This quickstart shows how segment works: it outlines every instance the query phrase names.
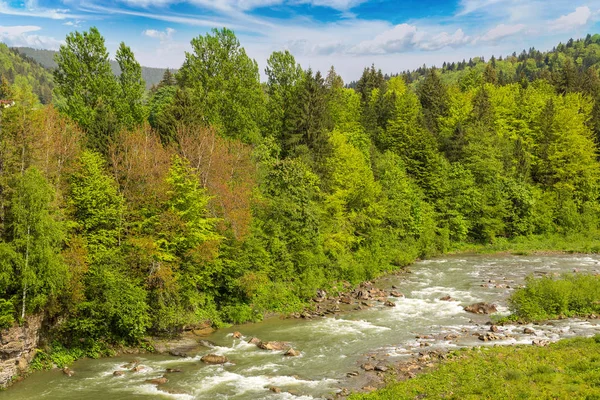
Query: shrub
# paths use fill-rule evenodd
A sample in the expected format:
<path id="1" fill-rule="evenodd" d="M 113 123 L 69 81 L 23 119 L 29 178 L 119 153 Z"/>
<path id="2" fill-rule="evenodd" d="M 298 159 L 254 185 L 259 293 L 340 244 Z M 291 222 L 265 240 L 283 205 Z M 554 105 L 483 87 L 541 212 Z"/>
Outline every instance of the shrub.
<path id="1" fill-rule="evenodd" d="M 559 277 L 549 277 L 535 278 L 531 275 L 527 278 L 525 287 L 515 291 L 509 300 L 510 308 L 514 315 L 523 320 L 539 320 L 552 319 L 562 316 L 570 317 L 587 315 L 600 312 L 600 277 L 586 274 L 566 274 Z"/>

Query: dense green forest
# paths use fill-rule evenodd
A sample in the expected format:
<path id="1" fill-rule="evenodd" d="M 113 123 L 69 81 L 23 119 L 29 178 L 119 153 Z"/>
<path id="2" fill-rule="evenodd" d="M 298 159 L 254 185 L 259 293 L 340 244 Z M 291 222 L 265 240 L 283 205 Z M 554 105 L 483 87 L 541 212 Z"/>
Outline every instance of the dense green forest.
<path id="1" fill-rule="evenodd" d="M 57 52 L 53 50 L 35 49 L 28 47 L 16 47 L 15 49 L 21 54 L 29 58 L 34 60 L 45 68 L 53 70 L 58 66 L 55 59 Z M 166 69 L 162 68 L 155 68 L 142 66 L 142 77 L 146 83 L 148 89 L 157 84 L 161 81 Z M 118 62 L 114 60 L 110 60 L 111 68 L 114 74 L 118 76 L 121 72 Z"/>
<path id="2" fill-rule="evenodd" d="M 0 322 L 5 326 L 32 313 L 45 312 L 57 338 L 66 344 L 91 345 L 100 341 L 135 343 L 146 334 L 171 334 L 209 320 L 215 325 L 256 320 L 269 311 L 289 312 L 301 309 L 320 289 L 330 290 L 340 281 L 356 283 L 445 251 L 460 243 L 491 243 L 521 236 L 554 235 L 596 231 L 599 221 L 598 186 L 600 174 L 596 138 L 599 124 L 598 35 L 559 46 L 554 51 L 488 61 L 387 77 L 371 66 L 351 89 L 332 68 L 328 73 L 303 69 L 289 52 L 274 52 L 268 60 L 263 84 L 256 61 L 249 58 L 231 30 L 223 29 L 195 38 L 182 66 L 175 75 L 167 71 L 160 83 L 147 94 L 140 66 L 129 47 L 122 43 L 115 57 L 122 73 L 114 76 L 102 36 L 95 29 L 69 34 L 55 59 L 53 104 L 42 107 L 28 79 L 4 80 L 0 95 L 17 103 L 0 111 Z"/>

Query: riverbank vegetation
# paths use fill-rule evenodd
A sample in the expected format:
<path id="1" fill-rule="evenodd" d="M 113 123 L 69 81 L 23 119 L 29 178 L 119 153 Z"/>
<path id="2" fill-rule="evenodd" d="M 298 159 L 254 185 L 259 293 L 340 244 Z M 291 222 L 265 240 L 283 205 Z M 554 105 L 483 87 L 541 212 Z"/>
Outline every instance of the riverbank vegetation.
<path id="1" fill-rule="evenodd" d="M 225 28 L 196 38 L 178 73 L 166 72 L 161 83 L 147 93 L 134 53 L 123 42 L 114 56 L 122 74 L 114 76 L 102 36 L 95 28 L 68 35 L 55 60 L 52 104 L 43 106 L 28 79 L 2 79 L 0 98 L 15 101 L 15 105 L 0 110 L 0 322 L 4 327 L 33 313 L 45 313 L 54 338 L 65 346 L 94 347 L 98 342 L 136 344 L 147 334 L 169 335 L 210 322 L 215 325 L 259 320 L 265 312 L 300 311 L 319 289 L 334 290 L 337 282 L 359 283 L 426 257 L 469 245 L 517 243 L 529 237 L 566 238 L 579 234 L 596 235 L 599 221 L 597 139 L 600 128 L 599 35 L 561 45 L 547 53 L 533 52 L 485 61 L 479 58 L 453 66 L 390 77 L 371 67 L 349 88 L 333 68 L 326 73 L 303 69 L 289 52 L 275 52 L 269 57 L 263 83 L 256 62 L 249 58 L 233 33 Z"/>
<path id="2" fill-rule="evenodd" d="M 515 290 L 511 295 L 509 301 L 511 312 L 509 319 L 525 321 L 540 321 L 568 317 L 586 317 L 600 314 L 600 276 L 576 273 L 564 275 L 560 277 L 546 276 L 539 278 L 531 276 L 527 278 L 525 287 Z"/>
<path id="3" fill-rule="evenodd" d="M 369 394 L 356 394 L 349 397 L 350 400 L 394 400 L 422 398 L 451 399 L 591 399 L 600 398 L 600 335 L 593 338 L 580 338 L 563 340 L 545 347 L 524 346 L 486 347 L 462 350 L 451 353 L 448 361 L 444 361 L 432 371 L 418 375 L 413 379 L 403 382 L 392 383 L 388 387 Z"/>

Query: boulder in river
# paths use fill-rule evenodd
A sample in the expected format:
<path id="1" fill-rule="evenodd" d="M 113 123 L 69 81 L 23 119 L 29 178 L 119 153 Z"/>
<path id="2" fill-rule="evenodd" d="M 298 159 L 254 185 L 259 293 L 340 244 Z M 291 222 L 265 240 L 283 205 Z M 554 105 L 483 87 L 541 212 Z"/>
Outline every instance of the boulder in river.
<path id="1" fill-rule="evenodd" d="M 454 299 L 449 295 L 442 297 L 438 300 L 445 301 L 454 301 Z"/>
<path id="2" fill-rule="evenodd" d="M 254 337 L 252 338 L 247 342 L 250 344 L 258 345 L 262 341 L 258 338 Z"/>
<path id="3" fill-rule="evenodd" d="M 242 338 L 242 334 L 240 332 L 236 331 L 237 332 L 234 332 L 232 336 L 234 336 L 232 337 L 236 339 L 240 339 Z"/>
<path id="4" fill-rule="evenodd" d="M 277 393 L 281 393 L 281 389 L 279 387 L 271 386 L 270 385 L 269 390 L 272 392 Z"/>
<path id="5" fill-rule="evenodd" d="M 224 364 L 228 362 L 229 360 L 224 356 L 217 355 L 213 354 L 209 354 L 204 356 L 201 358 L 201 361 L 207 364 Z"/>
<path id="6" fill-rule="evenodd" d="M 477 303 L 464 307 L 465 311 L 477 314 L 491 314 L 497 312 L 497 309 L 495 305 L 481 302 L 482 303 Z"/>
<path id="7" fill-rule="evenodd" d="M 264 350 L 279 351 L 284 350 L 289 347 L 289 343 L 283 342 L 272 341 L 266 342 L 261 341 L 261 342 L 257 344 L 258 347 Z"/>
<path id="8" fill-rule="evenodd" d="M 403 297 L 405 296 L 401 293 L 396 291 L 392 291 L 391 293 L 390 291 L 390 296 L 398 298 Z"/>
<path id="9" fill-rule="evenodd" d="M 123 376 L 125 372 L 121 370 L 118 370 L 113 372 L 113 376 Z"/>
<path id="10" fill-rule="evenodd" d="M 167 378 L 163 376 L 163 377 L 153 379 L 149 379 L 144 382 L 154 384 L 156 385 L 160 385 L 164 384 L 168 382 L 168 380 Z"/>
<path id="11" fill-rule="evenodd" d="M 167 368 L 166 371 L 166 373 L 177 373 L 182 372 L 182 370 L 178 368 Z"/>
<path id="12" fill-rule="evenodd" d="M 296 357 L 301 355 L 301 352 L 296 350 L 292 348 L 291 348 L 283 355 L 287 356 Z"/>
<path id="13" fill-rule="evenodd" d="M 386 301 L 384 304 L 385 306 L 390 307 L 396 307 L 396 304 L 394 302 L 390 301 Z"/>
<path id="14" fill-rule="evenodd" d="M 498 340 L 501 339 L 492 332 L 488 332 L 488 333 L 479 335 L 479 340 L 486 341 L 490 341 Z"/>
<path id="15" fill-rule="evenodd" d="M 137 366 L 133 367 L 131 371 L 134 372 L 140 372 L 146 368 L 142 365 L 135 365 Z"/>
<path id="16" fill-rule="evenodd" d="M 533 328 L 525 327 L 523 333 L 526 334 L 535 334 L 535 330 L 531 329 Z"/>

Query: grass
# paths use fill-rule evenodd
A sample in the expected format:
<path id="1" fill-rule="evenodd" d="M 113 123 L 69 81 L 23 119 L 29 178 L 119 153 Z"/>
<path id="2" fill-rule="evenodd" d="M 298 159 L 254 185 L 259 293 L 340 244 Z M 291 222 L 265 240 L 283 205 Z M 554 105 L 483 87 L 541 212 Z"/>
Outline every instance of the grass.
<path id="1" fill-rule="evenodd" d="M 469 400 L 474 399 L 569 399 L 600 400 L 600 335 L 593 338 L 580 338 L 564 340 L 546 347 L 521 346 L 517 347 L 488 347 L 456 351 L 451 354 L 451 358 L 429 373 L 423 374 L 405 382 L 392 383 L 385 388 L 369 394 L 353 394 L 349 399 L 354 400 L 449 399 Z"/>
<path id="2" fill-rule="evenodd" d="M 592 231 L 579 233 L 542 235 L 522 236 L 510 239 L 502 238 L 497 238 L 493 243 L 482 245 L 465 243 L 457 244 L 451 249 L 451 253 L 472 252 L 485 254 L 489 253 L 508 252 L 520 255 L 526 255 L 543 252 L 555 252 L 595 254 L 600 253 L 600 231 Z"/>

